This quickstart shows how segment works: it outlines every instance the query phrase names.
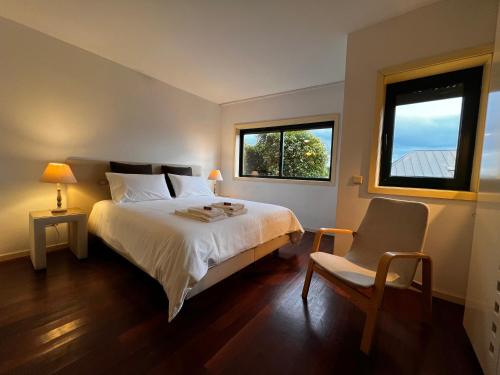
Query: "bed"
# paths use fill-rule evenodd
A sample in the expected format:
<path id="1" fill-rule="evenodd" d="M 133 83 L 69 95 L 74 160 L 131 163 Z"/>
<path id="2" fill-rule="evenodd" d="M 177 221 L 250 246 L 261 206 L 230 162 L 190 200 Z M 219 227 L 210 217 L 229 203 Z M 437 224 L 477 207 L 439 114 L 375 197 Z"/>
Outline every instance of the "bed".
<path id="1" fill-rule="evenodd" d="M 192 297 L 225 278 L 279 248 L 291 242 L 297 242 L 303 233 L 303 229 L 293 212 L 284 207 L 274 205 L 228 198 L 214 197 L 198 197 L 178 198 L 171 200 L 123 203 L 117 204 L 110 200 L 109 189 L 105 181 L 104 173 L 108 170 L 108 163 L 103 161 L 68 159 L 79 184 L 68 188 L 68 205 L 82 208 L 89 213 L 89 231 L 101 239 L 111 248 L 160 282 L 166 292 L 169 302 L 169 322 L 178 314 L 185 300 Z M 230 201 L 234 203 L 244 203 L 249 211 L 244 215 L 228 218 L 217 222 L 205 223 L 174 215 L 175 210 L 195 206 L 209 205 L 220 201 Z M 200 174 L 200 167 L 192 166 L 193 174 Z M 156 170 L 160 165 L 153 165 Z"/>

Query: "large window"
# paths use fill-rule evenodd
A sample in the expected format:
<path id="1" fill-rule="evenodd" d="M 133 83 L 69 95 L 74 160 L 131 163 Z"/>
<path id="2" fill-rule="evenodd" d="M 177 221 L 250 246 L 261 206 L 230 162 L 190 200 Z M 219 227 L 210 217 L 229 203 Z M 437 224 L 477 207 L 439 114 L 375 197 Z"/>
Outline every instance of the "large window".
<path id="1" fill-rule="evenodd" d="M 386 91 L 383 126 L 380 143 L 379 186 L 405 187 L 469 191 L 470 186 L 481 91 L 483 66 L 470 68 L 386 85 Z"/>
<path id="2" fill-rule="evenodd" d="M 239 136 L 239 177 L 247 177 L 305 180 L 330 181 L 332 173 L 332 159 L 334 142 L 334 121 L 324 121 L 312 123 L 247 129 L 241 129 Z"/>

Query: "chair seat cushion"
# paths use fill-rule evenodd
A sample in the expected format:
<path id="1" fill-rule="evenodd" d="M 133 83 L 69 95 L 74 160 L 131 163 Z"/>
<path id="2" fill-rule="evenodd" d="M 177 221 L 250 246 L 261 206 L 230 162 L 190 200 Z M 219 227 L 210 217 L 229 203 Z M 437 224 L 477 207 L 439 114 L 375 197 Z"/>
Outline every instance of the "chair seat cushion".
<path id="1" fill-rule="evenodd" d="M 376 272 L 358 265 L 346 259 L 346 258 L 323 252 L 315 252 L 310 254 L 311 259 L 317 264 L 338 278 L 355 286 L 368 288 L 373 286 L 375 281 Z M 398 273 L 389 272 L 387 276 L 386 283 L 391 284 L 395 282 L 399 277 Z"/>

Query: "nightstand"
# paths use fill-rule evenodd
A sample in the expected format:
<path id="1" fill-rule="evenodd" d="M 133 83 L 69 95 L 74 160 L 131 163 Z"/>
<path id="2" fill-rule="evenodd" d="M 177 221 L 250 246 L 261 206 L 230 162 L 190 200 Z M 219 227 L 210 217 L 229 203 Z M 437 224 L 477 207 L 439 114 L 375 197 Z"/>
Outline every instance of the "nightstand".
<path id="1" fill-rule="evenodd" d="M 45 230 L 46 226 L 63 223 L 69 223 L 69 244 L 72 251 L 79 260 L 87 257 L 87 214 L 82 210 L 78 208 L 71 208 L 63 213 L 53 213 L 49 210 L 39 211 L 30 211 L 29 218 L 30 246 L 30 256 L 34 269 L 38 270 L 46 268 L 46 235 Z"/>

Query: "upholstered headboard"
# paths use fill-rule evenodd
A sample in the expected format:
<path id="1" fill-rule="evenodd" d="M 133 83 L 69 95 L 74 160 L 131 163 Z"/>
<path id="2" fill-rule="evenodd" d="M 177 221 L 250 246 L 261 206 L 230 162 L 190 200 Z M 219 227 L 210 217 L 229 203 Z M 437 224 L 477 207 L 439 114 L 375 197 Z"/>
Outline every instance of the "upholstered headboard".
<path id="1" fill-rule="evenodd" d="M 91 211 L 93 204 L 101 200 L 111 199 L 108 183 L 104 173 L 109 171 L 109 161 L 105 160 L 94 160 L 78 158 L 68 158 L 66 161 L 70 166 L 77 180 L 77 184 L 71 184 L 67 186 L 67 201 L 68 207 L 78 207 L 84 210 L 89 214 Z M 151 163 L 153 166 L 153 173 L 161 173 L 160 169 L 161 165 L 182 166 L 188 166 L 192 167 L 193 175 L 197 176 L 201 175 L 201 167 L 193 165 L 182 165 L 171 163 Z M 137 162 L 137 164 L 150 163 L 148 162 Z M 136 162 L 124 162 L 132 164 Z"/>

